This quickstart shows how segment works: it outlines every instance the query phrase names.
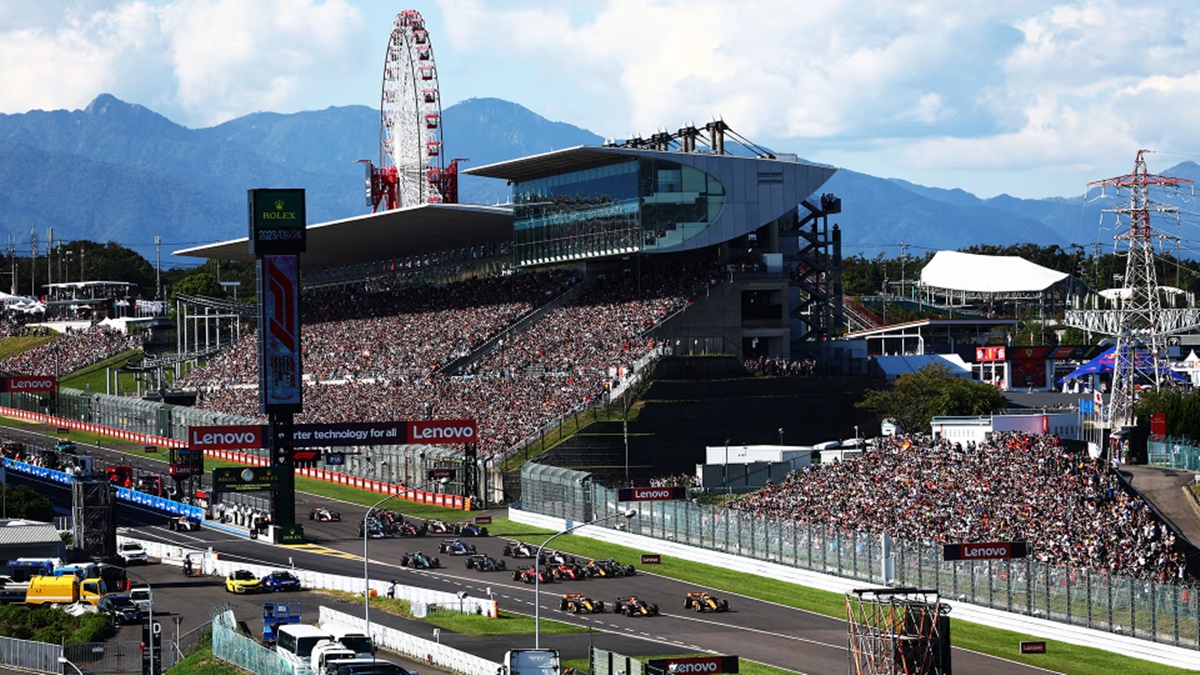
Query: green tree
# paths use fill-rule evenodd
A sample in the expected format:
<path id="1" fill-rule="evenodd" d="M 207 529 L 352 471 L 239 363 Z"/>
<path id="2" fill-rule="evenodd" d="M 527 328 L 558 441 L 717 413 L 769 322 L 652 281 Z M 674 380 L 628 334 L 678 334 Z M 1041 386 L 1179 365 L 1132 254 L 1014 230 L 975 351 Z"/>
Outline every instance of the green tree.
<path id="1" fill-rule="evenodd" d="M 890 418 L 905 432 L 922 432 L 928 430 L 932 417 L 950 415 L 985 415 L 1001 409 L 1006 405 L 1003 393 L 993 386 L 954 376 L 948 366 L 931 363 L 918 371 L 900 375 L 889 388 L 869 390 L 857 406 L 872 412 L 882 419 Z"/>
<path id="2" fill-rule="evenodd" d="M 6 501 L 7 517 L 24 519 L 41 522 L 53 522 L 54 515 L 53 504 L 50 498 L 42 495 L 25 485 L 0 487 L 0 493 Z"/>
<path id="3" fill-rule="evenodd" d="M 1134 411 L 1140 426 L 1149 426 L 1150 417 L 1155 414 L 1165 414 L 1167 423 L 1167 435 L 1187 438 L 1195 440 L 1200 439 L 1200 390 L 1163 389 L 1158 391 L 1145 391 L 1140 394 L 1134 407 Z"/>
<path id="4" fill-rule="evenodd" d="M 176 297 L 181 294 L 186 295 L 197 295 L 220 298 L 226 295 L 224 291 L 213 274 L 206 272 L 198 272 L 180 280 L 172 287 L 169 300 L 173 307 Z"/>

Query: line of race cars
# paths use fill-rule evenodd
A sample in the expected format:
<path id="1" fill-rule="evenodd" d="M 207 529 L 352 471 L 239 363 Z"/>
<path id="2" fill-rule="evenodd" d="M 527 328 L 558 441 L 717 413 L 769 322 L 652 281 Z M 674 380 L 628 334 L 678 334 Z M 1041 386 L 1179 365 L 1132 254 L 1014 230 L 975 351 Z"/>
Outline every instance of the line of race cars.
<path id="1" fill-rule="evenodd" d="M 407 519 L 401 514 L 387 509 L 383 509 L 372 513 L 369 518 L 358 521 L 358 537 L 366 535 L 371 538 L 420 537 L 428 535 L 452 535 L 462 537 L 488 537 L 488 529 L 475 523 L 468 521 L 453 523 L 435 519 Z M 314 507 L 309 517 L 318 521 L 340 521 L 342 516 L 323 507 Z"/>

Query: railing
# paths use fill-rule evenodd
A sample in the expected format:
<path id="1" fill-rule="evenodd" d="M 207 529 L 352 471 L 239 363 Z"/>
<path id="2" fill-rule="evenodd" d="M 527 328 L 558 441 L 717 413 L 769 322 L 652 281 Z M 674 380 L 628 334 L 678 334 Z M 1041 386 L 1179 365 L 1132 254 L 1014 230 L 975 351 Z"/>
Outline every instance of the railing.
<path id="1" fill-rule="evenodd" d="M 63 649 L 61 645 L 4 637 L 0 637 L 0 663 L 13 667 L 36 672 L 49 673 L 61 673 L 62 665 L 57 661 L 63 654 Z"/>
<path id="2" fill-rule="evenodd" d="M 896 540 L 887 555 L 891 572 L 886 579 L 883 573 L 885 554 L 880 535 L 764 517 L 741 511 L 685 501 L 643 503 L 638 517 L 625 524 L 627 532 L 872 583 L 935 588 L 944 596 L 983 606 L 1200 650 L 1200 591 L 1193 584 L 1181 585 L 1121 577 L 1085 567 L 1060 566 L 1028 559 L 1007 561 L 944 562 L 940 545 Z M 522 470 L 522 508 L 530 512 L 581 521 L 597 519 L 616 512 L 617 492 L 596 484 L 588 473 L 529 463 Z"/>

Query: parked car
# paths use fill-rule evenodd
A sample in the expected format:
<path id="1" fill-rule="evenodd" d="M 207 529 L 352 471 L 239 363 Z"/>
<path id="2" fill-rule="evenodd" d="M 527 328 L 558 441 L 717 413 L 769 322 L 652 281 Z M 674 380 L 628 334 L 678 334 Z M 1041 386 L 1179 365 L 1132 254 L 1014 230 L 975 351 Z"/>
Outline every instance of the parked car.
<path id="1" fill-rule="evenodd" d="M 249 570 L 241 569 L 236 570 L 229 574 L 226 580 L 226 591 L 239 594 L 260 592 L 263 588 L 263 582 Z"/>
<path id="2" fill-rule="evenodd" d="M 290 572 L 281 570 L 277 570 L 270 573 L 261 579 L 264 590 L 275 592 L 286 591 L 297 591 L 301 590 L 301 583 L 298 577 Z"/>
<path id="3" fill-rule="evenodd" d="M 132 541 L 127 541 L 120 544 L 118 548 L 118 555 L 127 565 L 138 564 L 146 564 L 148 561 L 148 556 L 146 550 L 140 543 Z"/>
<path id="4" fill-rule="evenodd" d="M 142 618 L 142 611 L 128 596 L 118 595 L 107 595 L 100 598 L 97 605 L 98 612 L 106 616 L 113 625 L 119 625 L 140 623 Z"/>

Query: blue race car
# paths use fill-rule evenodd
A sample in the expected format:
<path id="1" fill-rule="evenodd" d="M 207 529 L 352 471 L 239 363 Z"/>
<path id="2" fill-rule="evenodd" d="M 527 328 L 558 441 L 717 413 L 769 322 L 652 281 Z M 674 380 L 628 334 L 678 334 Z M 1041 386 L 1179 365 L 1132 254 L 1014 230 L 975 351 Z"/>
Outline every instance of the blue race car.
<path id="1" fill-rule="evenodd" d="M 488 537 L 488 529 L 468 521 L 461 523 L 457 526 L 459 536 L 472 537 Z"/>
<path id="2" fill-rule="evenodd" d="M 261 579 L 263 589 L 269 591 L 275 592 L 286 591 L 297 591 L 301 590 L 301 582 L 295 575 L 287 571 L 273 571 Z"/>
<path id="3" fill-rule="evenodd" d="M 444 539 L 439 546 L 439 552 L 443 554 L 448 554 L 454 556 L 463 556 L 477 553 L 475 545 L 468 545 L 457 539 Z"/>

